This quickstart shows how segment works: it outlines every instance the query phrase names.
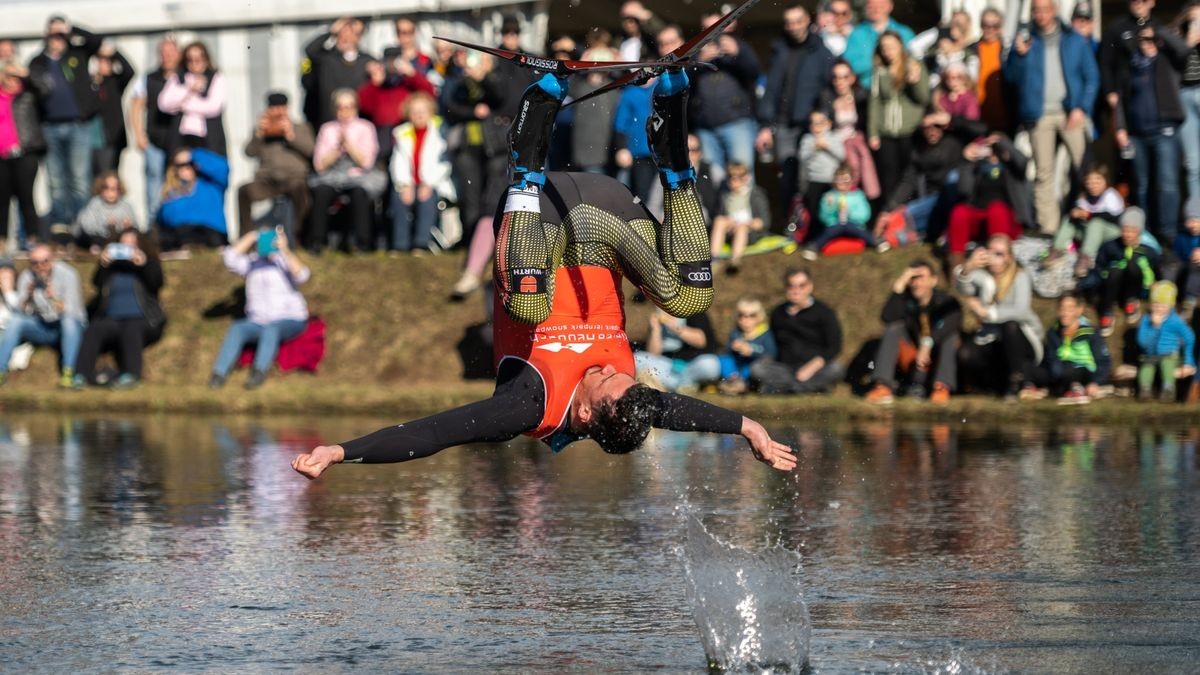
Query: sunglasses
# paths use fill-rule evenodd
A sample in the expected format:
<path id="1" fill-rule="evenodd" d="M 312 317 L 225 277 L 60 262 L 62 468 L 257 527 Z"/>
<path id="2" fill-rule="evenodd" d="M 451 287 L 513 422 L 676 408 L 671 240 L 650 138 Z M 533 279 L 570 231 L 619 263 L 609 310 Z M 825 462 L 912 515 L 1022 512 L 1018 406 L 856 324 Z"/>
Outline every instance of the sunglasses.
<path id="1" fill-rule="evenodd" d="M 41 265 L 50 263 L 50 259 L 46 258 L 40 259 L 31 259 L 30 262 L 33 265 Z"/>
<path id="2" fill-rule="evenodd" d="M 1001 24 L 997 23 L 981 23 L 981 28 L 985 30 L 997 30 L 1001 28 Z"/>
<path id="3" fill-rule="evenodd" d="M 849 10 L 843 10 L 839 11 L 831 11 L 830 13 L 835 16 L 844 17 L 851 16 L 852 12 Z"/>
<path id="4" fill-rule="evenodd" d="M 194 163 L 189 161 L 187 162 L 174 162 L 173 166 L 180 169 L 185 168 L 194 168 Z"/>
<path id="5" fill-rule="evenodd" d="M 738 318 L 758 318 L 759 315 L 757 313 L 749 312 L 751 313 L 743 312 L 738 312 Z"/>

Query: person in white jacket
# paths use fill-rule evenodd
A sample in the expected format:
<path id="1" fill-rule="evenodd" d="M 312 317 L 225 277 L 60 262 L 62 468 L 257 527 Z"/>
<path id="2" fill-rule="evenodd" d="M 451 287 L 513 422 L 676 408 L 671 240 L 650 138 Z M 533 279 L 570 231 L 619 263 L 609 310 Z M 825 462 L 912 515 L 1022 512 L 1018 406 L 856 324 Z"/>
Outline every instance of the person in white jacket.
<path id="1" fill-rule="evenodd" d="M 451 180 L 451 165 L 447 153 L 447 146 L 442 134 L 441 118 L 435 115 L 436 103 L 428 94 L 418 92 L 408 97 L 404 104 L 407 121 L 394 130 L 394 148 L 390 169 L 394 187 L 392 206 L 393 230 L 392 249 L 398 251 L 412 251 L 415 255 L 429 251 L 432 232 L 439 219 L 438 202 L 440 198 L 454 198 Z"/>

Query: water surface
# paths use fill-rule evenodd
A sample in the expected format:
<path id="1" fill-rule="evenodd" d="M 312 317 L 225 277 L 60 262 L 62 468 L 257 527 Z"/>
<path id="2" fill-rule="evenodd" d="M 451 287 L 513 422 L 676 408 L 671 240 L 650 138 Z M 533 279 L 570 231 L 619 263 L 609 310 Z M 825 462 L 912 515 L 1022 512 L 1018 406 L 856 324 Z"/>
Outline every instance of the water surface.
<path id="1" fill-rule="evenodd" d="M 794 575 L 811 615 L 810 666 L 815 672 L 1194 672 L 1200 662 L 1200 503 L 1196 449 L 1200 429 L 988 428 L 977 422 L 927 426 L 813 424 L 772 429 L 800 452 L 801 468 L 791 475 L 770 472 L 730 438 L 658 434 L 648 449 L 619 458 L 580 444 L 557 456 L 530 442 L 454 449 L 416 463 L 385 466 L 341 466 L 312 484 L 291 473 L 287 462 L 298 452 L 374 429 L 384 421 L 153 417 L 106 420 L 23 415 L 0 419 L 0 668 L 44 672 L 134 670 L 371 670 L 420 672 L 705 671 L 705 654 L 687 595 L 683 554 L 689 513 L 721 539 L 751 551 L 774 546 L 797 553 L 803 566 Z"/>

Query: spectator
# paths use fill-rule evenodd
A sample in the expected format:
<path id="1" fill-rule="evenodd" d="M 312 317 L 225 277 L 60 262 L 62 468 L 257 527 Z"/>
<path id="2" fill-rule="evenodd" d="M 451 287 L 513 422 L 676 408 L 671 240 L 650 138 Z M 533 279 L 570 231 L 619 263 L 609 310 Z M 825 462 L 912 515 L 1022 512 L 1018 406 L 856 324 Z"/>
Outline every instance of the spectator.
<path id="1" fill-rule="evenodd" d="M 829 392 L 842 378 L 845 371 L 837 359 L 842 347 L 842 330 L 836 314 L 829 306 L 813 298 L 813 282 L 811 274 L 805 269 L 791 268 L 784 273 L 786 301 L 777 306 L 770 315 L 770 329 L 775 338 L 779 353 L 777 360 L 761 359 L 751 365 L 751 376 L 758 384 L 758 391 L 765 394 Z"/>
<path id="2" fill-rule="evenodd" d="M 368 79 L 357 90 L 361 113 L 376 126 L 381 141 L 390 143 L 392 130 L 405 121 L 404 104 L 408 97 L 418 92 L 434 96 L 434 88 L 424 75 L 412 65 L 408 59 L 397 57 L 387 66 L 375 61 L 368 61 L 367 66 Z M 393 63 L 396 71 L 389 70 Z"/>
<path id="3" fill-rule="evenodd" d="M 715 70 L 701 68 L 693 72 L 689 116 L 691 129 L 700 137 L 705 155 L 714 166 L 724 168 L 727 164 L 740 163 L 748 166 L 752 178 L 755 159 L 754 150 L 758 125 L 755 118 L 755 89 L 762 70 L 752 47 L 732 32 L 736 25 L 731 23 L 719 37 L 701 48 L 698 58 L 715 66 Z M 720 21 L 720 14 L 709 13 L 701 16 L 701 28 L 705 29 Z M 821 84 L 808 89 L 809 107 L 814 103 L 825 80 L 823 71 Z"/>
<path id="4" fill-rule="evenodd" d="M 762 303 L 758 299 L 742 298 L 736 302 L 737 317 L 735 326 L 723 353 L 719 355 L 703 355 L 700 359 L 717 359 L 720 375 L 719 391 L 727 395 L 737 395 L 747 392 L 753 363 L 761 359 L 774 359 L 778 353 L 773 335 L 770 331 L 765 310 Z"/>
<path id="5" fill-rule="evenodd" d="M 809 115 L 808 133 L 804 134 L 799 145 L 798 157 L 803 158 L 802 172 L 806 185 L 804 196 L 804 203 L 811 216 L 817 216 L 822 196 L 832 188 L 836 171 L 846 160 L 846 146 L 834 133 L 830 119 L 824 110 L 813 110 Z"/>
<path id="6" fill-rule="evenodd" d="M 1004 16 L 997 10 L 990 8 L 983 11 L 980 18 L 981 39 L 968 48 L 970 58 L 978 63 L 977 71 L 976 90 L 982 119 L 990 131 L 1008 131 L 1009 119 L 1002 68 L 1007 56 L 1007 50 L 1002 39 Z"/>
<path id="7" fill-rule="evenodd" d="M 652 380 L 664 390 L 670 392 L 693 392 L 703 385 L 717 382 L 720 377 L 719 362 L 702 356 L 712 356 L 717 343 L 711 322 L 706 312 L 684 318 L 673 316 L 658 308 L 650 317 L 648 338 L 643 349 L 634 353 L 637 372 Z"/>
<path id="8" fill-rule="evenodd" d="M 122 100 L 123 93 L 136 74 L 133 67 L 118 50 L 109 45 L 103 45 L 94 57 L 95 71 L 92 76 L 92 88 L 99 100 L 99 120 L 101 127 L 101 147 L 93 149 L 92 158 L 92 173 L 99 174 L 108 171 L 118 171 L 121 153 L 127 146 L 127 138 Z"/>
<path id="9" fill-rule="evenodd" d="M 921 122 L 930 100 L 930 92 L 927 75 L 920 61 L 909 56 L 904 50 L 900 35 L 888 30 L 878 40 L 868 109 L 867 132 L 868 142 L 875 155 L 875 161 L 883 195 L 891 193 L 911 158 L 911 138 Z M 870 0 L 877 4 L 886 0 Z"/>
<path id="10" fill-rule="evenodd" d="M 447 84 L 461 76 L 461 68 L 458 61 L 458 54 L 464 50 L 455 45 L 441 39 L 434 42 L 435 56 L 430 69 L 426 74 L 426 78 L 434 85 L 439 102 L 447 89 Z"/>
<path id="11" fill-rule="evenodd" d="M 391 163 L 391 174 L 394 190 L 392 210 L 393 222 L 392 250 L 407 251 L 419 254 L 429 251 L 432 232 L 439 219 L 438 201 L 443 197 L 453 197 L 453 187 L 450 181 L 451 168 L 442 134 L 441 119 L 436 114 L 434 98 L 427 93 L 416 93 L 406 101 L 406 122 L 395 130 L 395 149 Z"/>
<path id="12" fill-rule="evenodd" d="M 910 43 L 914 37 L 912 29 L 894 20 L 891 16 L 894 6 L 892 0 L 866 0 L 864 6 L 863 21 L 857 25 L 849 35 L 845 52 L 843 56 L 852 68 L 863 86 L 870 89 L 875 71 L 875 58 L 877 54 L 877 43 L 883 34 L 889 32 L 894 33 L 902 45 Z"/>
<path id="13" fill-rule="evenodd" d="M 933 49 L 927 52 L 923 60 L 928 73 L 931 87 L 936 89 L 942 86 L 942 80 L 947 69 L 953 66 L 960 66 L 963 70 L 964 77 L 969 81 L 973 76 L 967 64 L 978 65 L 970 59 L 970 53 L 963 42 L 961 30 L 953 26 L 937 28 L 936 39 Z"/>
<path id="14" fill-rule="evenodd" d="M 1036 371 L 1033 380 L 1038 384 L 1049 388 L 1051 394 L 1059 397 L 1059 405 L 1079 405 L 1089 403 L 1100 394 L 1100 386 L 1107 384 L 1111 367 L 1111 359 L 1106 342 L 1084 316 L 1085 305 L 1082 297 L 1071 291 L 1060 296 L 1058 303 L 1058 321 L 1045 335 L 1042 363 Z M 1033 387 L 1027 387 L 1020 392 L 1023 399 L 1038 398 L 1044 393 Z"/>
<path id="15" fill-rule="evenodd" d="M 33 189 L 38 170 L 39 159 L 46 149 L 46 142 L 37 110 L 37 89 L 40 83 L 29 78 L 27 70 L 16 62 L 11 60 L 0 63 L 0 236 L 7 242 L 11 201 L 16 198 L 22 223 L 36 232 L 39 220 L 34 203 Z"/>
<path id="16" fill-rule="evenodd" d="M 140 229 L 132 206 L 125 198 L 125 188 L 116 171 L 107 171 L 98 175 L 93 186 L 93 196 L 78 216 L 76 224 L 75 242 L 83 249 L 90 249 L 93 255 L 100 254 L 100 246 L 108 242 L 127 229 Z"/>
<path id="17" fill-rule="evenodd" d="M 537 76 L 534 71 L 507 60 L 498 60 L 495 65 L 495 72 L 501 83 L 501 87 L 504 97 L 492 120 L 493 125 L 497 127 L 495 137 L 499 138 L 498 151 L 508 157 L 507 134 L 510 123 L 520 114 L 518 108 L 522 94 L 535 80 Z M 500 29 L 500 48 L 510 51 L 518 52 L 523 51 L 521 44 L 521 22 L 514 16 L 505 16 L 502 21 Z M 609 51 L 611 58 L 596 60 L 616 60 L 616 52 L 606 43 L 602 48 Z M 602 34 L 611 42 L 611 36 L 604 30 Z M 500 198 L 498 193 L 495 200 L 489 203 L 489 208 Z"/>
<path id="18" fill-rule="evenodd" d="M 1189 198 L 1185 208 L 1184 231 L 1178 235 L 1174 243 L 1174 252 L 1181 264 L 1181 285 L 1184 289 L 1184 298 L 1181 307 L 1181 313 L 1184 319 L 1190 322 L 1193 317 L 1193 312 L 1200 297 L 1200 194 Z"/>
<path id="19" fill-rule="evenodd" d="M 868 246 L 877 247 L 880 252 L 886 252 L 890 247 L 886 241 L 878 241 L 871 229 L 871 211 L 869 203 L 862 191 L 853 188 L 853 175 L 848 165 L 844 164 L 835 171 L 833 187 L 821 197 L 818 213 L 818 218 L 824 228 L 820 234 L 806 245 L 805 257 L 810 260 L 829 243 L 836 238 L 849 238 L 860 239 Z"/>
<path id="20" fill-rule="evenodd" d="M 127 388 L 138 385 L 143 375 L 143 350 L 161 337 L 167 319 L 157 298 L 164 282 L 161 263 L 151 241 L 140 231 L 131 228 L 125 230 L 102 250 L 93 279 L 97 294 L 93 301 L 91 319 L 83 335 L 79 356 L 76 386 L 110 384 L 115 388 Z M 97 361 L 100 354 L 111 350 L 116 358 L 119 374 L 110 382 L 98 380 Z"/>
<path id="21" fill-rule="evenodd" d="M 9 328 L 14 318 L 21 313 L 19 298 L 16 288 L 17 275 L 12 260 L 8 258 L 0 258 L 0 341 L 2 341 L 4 332 Z M 34 350 L 33 346 L 27 343 L 23 343 L 14 349 L 8 362 L 8 370 L 22 370 L 28 367 Z"/>
<path id="22" fill-rule="evenodd" d="M 1098 56 L 1100 43 L 1096 36 L 1096 25 L 1091 3 L 1087 0 L 1082 0 L 1075 4 L 1071 17 L 1071 29 L 1084 38 L 1093 53 Z"/>
<path id="23" fill-rule="evenodd" d="M 147 214 L 157 213 L 161 200 L 163 184 L 167 161 L 167 149 L 173 137 L 178 134 L 179 116 L 163 111 L 158 104 L 158 99 L 167 82 L 177 77 L 182 61 L 182 55 L 174 38 L 167 36 L 158 43 L 159 64 L 156 69 L 138 80 L 131 97 L 131 106 L 129 116 L 129 126 L 133 131 L 137 145 L 144 155 L 144 166 Z"/>
<path id="24" fill-rule="evenodd" d="M 882 194 L 872 154 L 866 140 L 866 133 L 869 103 L 869 93 L 858 84 L 856 77 L 848 64 L 840 59 L 833 64 L 830 86 L 822 92 L 818 107 L 831 119 L 835 132 L 842 141 L 845 148 L 846 160 L 854 171 L 856 184 L 860 186 L 869 199 L 876 199 Z"/>
<path id="25" fill-rule="evenodd" d="M 1120 104 L 1115 112 L 1116 140 L 1119 148 L 1132 147 L 1137 205 L 1153 215 L 1153 232 L 1165 246 L 1170 246 L 1176 234 L 1181 202 L 1179 187 L 1180 151 L 1177 133 L 1185 116 L 1180 94 L 1180 78 L 1187 61 L 1188 45 L 1180 38 L 1168 30 L 1159 31 L 1148 25 L 1138 29 L 1137 51 L 1133 55 L 1118 88 Z M 1150 197 L 1151 184 L 1157 197 L 1152 204 Z"/>
<path id="26" fill-rule="evenodd" d="M 993 133 L 987 137 L 968 144 L 963 152 L 965 162 L 960 168 L 957 188 L 962 202 L 951 209 L 947 232 L 947 249 L 952 266 L 961 263 L 968 243 L 981 237 L 982 231 L 990 241 L 1001 235 L 1009 241 L 1020 236 L 1022 231 L 1021 224 L 1031 222 L 1031 212 L 1025 180 L 1027 160 L 1002 133 Z M 1040 341 L 1040 327 L 1035 338 Z"/>
<path id="27" fill-rule="evenodd" d="M 754 144 L 759 153 L 773 149 L 781 171 L 780 186 L 781 190 L 780 203 L 790 205 L 800 181 L 799 163 L 804 156 L 799 149 L 801 138 L 808 128 L 809 116 L 824 96 L 834 65 L 834 58 L 823 42 L 811 31 L 809 12 L 801 5 L 786 8 L 783 14 L 783 35 L 773 43 L 769 69 L 763 94 L 757 105 L 758 134 Z M 857 117 L 857 107 L 852 105 L 848 111 Z M 846 83 L 844 91 L 850 91 L 851 83 Z M 815 201 L 806 204 L 811 210 Z M 838 0 L 849 9 L 848 3 Z"/>
<path id="28" fill-rule="evenodd" d="M 755 185 L 747 167 L 733 162 L 728 167 L 726 173 L 726 183 L 721 192 L 718 211 L 712 222 L 711 244 L 712 248 L 712 257 L 716 259 L 721 256 L 726 239 L 730 238 L 731 254 L 725 270 L 727 274 L 737 274 L 746 247 L 750 241 L 770 228 L 770 207 L 766 191 L 760 186 Z"/>
<path id="29" fill-rule="evenodd" d="M 209 379 L 209 387 L 215 389 L 223 387 L 244 348 L 251 344 L 257 344 L 251 371 L 244 385 L 247 390 L 262 386 L 276 357 L 281 343 L 299 336 L 305 328 L 309 315 L 305 299 L 298 287 L 310 279 L 310 269 L 293 253 L 283 228 L 257 230 L 244 234 L 235 245 L 226 248 L 223 253 L 225 268 L 246 279 L 246 317 L 233 322 L 227 331 Z"/>
<path id="30" fill-rule="evenodd" d="M 1053 234 L 1060 223 L 1060 207 L 1055 188 L 1055 156 L 1060 138 L 1068 150 L 1074 170 L 1078 170 L 1086 149 L 1089 120 L 1098 89 L 1098 76 L 1095 58 L 1083 39 L 1058 19 L 1056 0 L 1032 0 L 1032 30 L 1022 30 L 1008 55 L 1004 71 L 1005 77 L 1017 91 L 1017 121 L 1029 130 L 1036 175 L 1034 194 L 1037 224 L 1044 234 Z"/>
<path id="31" fill-rule="evenodd" d="M 662 21 L 640 2 L 636 0 L 628 0 L 620 6 L 621 30 L 624 37 L 619 47 L 620 61 L 640 61 L 652 58 L 656 53 L 654 39 L 664 26 Z"/>
<path id="32" fill-rule="evenodd" d="M 191 149 L 184 147 L 176 150 L 171 156 L 170 165 L 165 176 L 161 204 L 156 218 L 163 250 L 172 251 L 191 245 L 214 248 L 225 245 L 228 241 L 226 219 L 224 211 L 224 193 L 228 186 L 229 165 L 225 157 L 203 148 Z"/>
<path id="33" fill-rule="evenodd" d="M 545 168 L 550 171 L 571 171 L 574 154 L 573 141 L 576 108 L 572 107 L 561 108 L 555 119 L 550 138 Z M 574 39 L 568 35 L 562 35 L 550 44 L 550 57 L 563 60 L 578 60 L 580 53 Z M 612 145 L 616 148 L 621 148 L 622 141 L 615 137 Z M 619 125 L 618 121 L 614 120 L 614 125 Z M 626 93 L 622 91 L 622 99 Z"/>
<path id="34" fill-rule="evenodd" d="M 304 115 L 314 130 L 335 118 L 332 93 L 340 89 L 348 89 L 355 91 L 367 78 L 366 66 L 374 57 L 360 51 L 359 45 L 364 28 L 363 21 L 345 15 L 331 24 L 327 33 L 319 35 L 306 45 L 302 73 L 301 84 L 305 92 Z"/>
<path id="35" fill-rule="evenodd" d="M 1094 165 L 1085 171 L 1083 178 L 1084 190 L 1060 226 L 1050 251 L 1044 262 L 1047 266 L 1063 256 L 1069 247 L 1079 239 L 1078 254 L 1076 268 L 1077 276 L 1084 276 L 1091 268 L 1101 245 L 1120 236 L 1119 218 L 1125 209 L 1125 202 L 1120 193 L 1109 185 L 1107 169 L 1100 165 Z"/>
<path id="36" fill-rule="evenodd" d="M 986 247 L 977 247 L 953 273 L 957 292 L 964 297 L 964 307 L 981 325 L 978 331 L 964 343 L 959 352 L 960 371 L 972 375 L 974 383 L 990 389 L 999 383 L 1007 398 L 1015 399 L 1026 383 L 1031 381 L 1032 367 L 1041 361 L 1043 356 L 1042 325 L 1032 307 L 1032 282 L 1027 272 L 1019 267 L 1012 255 L 1011 238 L 1000 233 L 989 238 Z"/>
<path id="37" fill-rule="evenodd" d="M 874 388 L 866 394 L 866 401 L 882 405 L 891 404 L 900 385 L 897 375 L 898 367 L 909 373 L 908 396 L 923 399 L 928 395 L 930 402 L 939 405 L 946 404 L 957 385 L 957 357 L 962 316 L 959 304 L 950 294 L 937 289 L 938 276 L 929 262 L 919 259 L 912 262 L 893 284 L 892 291 L 880 314 L 886 328 L 875 359 Z M 933 375 L 932 389 L 927 385 L 931 370 Z"/>
<path id="38" fill-rule="evenodd" d="M 946 225 L 951 209 L 957 200 L 958 171 L 963 157 L 963 145 L 956 134 L 948 133 L 947 124 L 958 124 L 961 120 L 942 113 L 928 115 L 922 123 L 920 136 L 915 143 L 911 158 L 895 189 L 884 197 L 880 221 L 885 221 L 893 216 L 895 210 L 903 206 L 917 231 L 924 234 L 932 241 Z M 964 128 L 979 125 L 962 122 Z M 882 222 L 875 229 L 880 230 L 884 227 Z"/>
<path id="39" fill-rule="evenodd" d="M 1139 400 L 1151 399 L 1155 377 L 1159 376 L 1161 384 L 1160 400 L 1169 403 L 1176 402 L 1176 379 L 1190 377 L 1196 373 L 1195 348 L 1195 333 L 1174 310 L 1177 292 L 1176 286 L 1171 281 L 1159 281 L 1152 286 L 1150 292 L 1150 311 L 1141 320 L 1138 326 L 1136 339 L 1139 348 L 1138 387 Z"/>
<path id="40" fill-rule="evenodd" d="M 425 80 L 433 67 L 433 62 L 431 58 L 420 50 L 417 40 L 417 26 L 415 21 L 407 17 L 400 17 L 395 20 L 394 27 L 397 42 L 396 46 L 385 49 L 383 59 L 389 79 L 396 77 L 404 79 L 418 75 Z"/>
<path id="41" fill-rule="evenodd" d="M 223 126 L 223 113 L 227 99 L 225 79 L 212 63 L 206 46 L 200 42 L 193 42 L 183 49 L 184 71 L 167 80 L 158 98 L 158 106 L 164 113 L 180 115 L 176 138 L 168 138 L 168 154 L 181 146 L 206 149 L 223 157 L 227 154 L 225 134 Z"/>
<path id="42" fill-rule="evenodd" d="M 92 90 L 87 68 L 91 58 L 100 48 L 102 38 L 78 27 L 72 27 L 62 16 L 53 16 L 47 22 L 44 50 L 29 63 L 29 76 L 46 93 L 40 96 L 42 126 L 47 145 L 46 168 L 50 191 L 51 208 L 48 217 L 51 226 L 64 227 L 74 222 L 78 212 L 86 203 L 91 180 L 92 120 L 99 111 L 99 99 Z"/>
<path id="43" fill-rule="evenodd" d="M 19 275 L 16 288 L 18 313 L 13 314 L 0 342 L 0 385 L 7 381 L 9 363 L 15 349 L 24 342 L 40 345 L 58 347 L 61 355 L 61 375 L 58 386 L 65 388 L 73 388 L 76 361 L 86 320 L 79 277 L 77 273 L 69 264 L 55 260 L 52 247 L 41 243 L 30 250 L 30 267 Z"/>
<path id="44" fill-rule="evenodd" d="M 847 48 L 849 38 L 855 28 L 852 5 L 849 0 L 832 0 L 825 5 L 831 18 L 830 23 L 822 27 L 819 34 L 825 46 L 834 57 L 841 57 Z"/>
<path id="45" fill-rule="evenodd" d="M 375 129 L 370 122 L 358 116 L 357 101 L 354 91 L 342 88 L 333 94 L 337 118 L 321 126 L 316 139 L 313 163 L 315 174 L 308 179 L 313 191 L 313 206 L 309 247 L 314 253 L 319 252 L 326 244 L 331 206 L 340 195 L 345 195 L 349 202 L 349 230 L 359 251 L 371 250 L 372 242 L 373 205 L 386 188 L 387 177 L 376 165 L 378 142 Z M 348 240 L 345 234 L 340 234 L 337 241 Z"/>
<path id="46" fill-rule="evenodd" d="M 253 133 L 244 150 L 248 157 L 258 159 L 259 164 L 252 181 L 238 187 L 239 232 L 248 232 L 254 228 L 250 209 L 255 201 L 285 197 L 290 198 L 293 221 L 285 224 L 287 231 L 295 235 L 301 223 L 306 222 L 310 207 L 310 195 L 307 179 L 314 152 L 314 138 L 312 130 L 305 124 L 293 121 L 289 116 L 287 96 L 279 91 L 266 95 L 266 109 L 260 114 Z"/>
<path id="47" fill-rule="evenodd" d="M 590 99 L 585 103 L 575 107 L 574 122 L 571 130 L 572 164 L 577 170 L 594 173 L 606 173 L 609 168 L 611 139 L 614 133 L 615 116 L 618 99 L 610 95 Z M 610 46 L 611 36 L 604 29 L 594 28 L 588 33 L 586 41 L 587 47 L 581 56 L 582 60 L 597 61 L 615 61 L 619 53 Z M 576 96 L 583 96 L 611 82 L 611 74 L 599 71 L 579 75 L 573 87 Z M 677 29 L 670 27 L 664 30 L 664 34 Z M 510 89 L 515 93 L 524 89 L 523 84 L 520 89 Z M 489 201 L 489 207 L 495 201 Z"/>
<path id="48" fill-rule="evenodd" d="M 1184 121 L 1179 130 L 1179 136 L 1183 154 L 1186 173 L 1186 193 L 1190 196 L 1200 195 L 1200 0 L 1191 0 L 1176 19 L 1175 27 L 1188 47 L 1187 56 L 1181 78 L 1180 98 L 1184 109 Z"/>
<path id="49" fill-rule="evenodd" d="M 1097 253 L 1095 271 L 1101 285 L 1098 309 L 1102 334 L 1106 337 L 1114 332 L 1113 306 L 1119 302 L 1124 312 L 1127 324 L 1136 324 L 1141 317 L 1140 302 L 1147 294 L 1155 279 L 1155 270 L 1158 264 L 1158 254 L 1143 243 L 1145 215 L 1139 207 L 1129 207 L 1120 218 L 1120 237 L 1103 244 Z"/>
<path id="50" fill-rule="evenodd" d="M 651 98 L 654 85 L 653 81 L 640 85 L 629 85 L 622 88 L 614 119 L 615 164 L 625 176 L 624 181 L 643 203 L 647 202 L 657 174 L 657 168 L 654 162 L 645 130 L 651 111 Z"/>
<path id="51" fill-rule="evenodd" d="M 1156 4 L 1156 0 L 1127 0 L 1128 12 L 1122 15 L 1116 15 L 1107 24 L 1101 39 L 1098 55 L 1098 64 L 1101 92 L 1110 108 L 1116 109 L 1124 78 L 1128 76 L 1128 68 L 1132 58 L 1138 51 L 1138 30 L 1145 26 L 1154 26 L 1155 22 L 1151 14 Z"/>
<path id="52" fill-rule="evenodd" d="M 463 229 L 463 245 L 468 244 L 481 221 L 490 217 L 502 191 L 507 188 L 507 142 L 498 125 L 492 122 L 494 112 L 503 105 L 505 84 L 493 69 L 494 58 L 487 54 L 463 53 L 464 70 L 463 77 L 450 87 L 446 98 L 446 122 L 458 128 L 449 135 L 462 140 L 451 144 L 459 206 Z M 491 228 L 489 224 L 480 232 L 480 236 L 491 237 Z"/>
<path id="53" fill-rule="evenodd" d="M 933 107 L 951 118 L 957 118 L 961 120 L 974 121 L 979 120 L 981 115 L 979 103 L 973 90 L 973 83 L 970 78 L 967 66 L 960 62 L 956 62 L 948 65 L 944 68 L 941 80 L 933 95 Z"/>

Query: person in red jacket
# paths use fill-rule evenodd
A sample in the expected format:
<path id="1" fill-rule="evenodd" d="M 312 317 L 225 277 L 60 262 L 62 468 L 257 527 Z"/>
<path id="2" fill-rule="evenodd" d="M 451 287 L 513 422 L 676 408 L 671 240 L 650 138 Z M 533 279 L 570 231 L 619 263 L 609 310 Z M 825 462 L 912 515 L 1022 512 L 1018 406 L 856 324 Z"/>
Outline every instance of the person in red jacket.
<path id="1" fill-rule="evenodd" d="M 681 395 L 666 394 L 635 382 L 633 354 L 627 337 L 621 283 L 624 274 L 656 305 L 679 317 L 707 311 L 713 296 L 709 242 L 687 150 L 687 77 L 681 70 L 660 76 L 647 129 L 665 192 L 665 217 L 658 223 L 621 183 L 600 174 L 543 172 L 553 120 L 566 93 L 566 81 L 547 74 L 527 90 L 509 133 L 514 181 L 498 207 L 494 282 L 497 386 L 491 398 L 332 446 L 321 446 L 294 459 L 293 469 L 311 479 L 319 476 L 331 465 L 342 462 L 389 463 L 421 458 L 464 443 L 507 441 L 522 433 L 542 440 L 557 452 L 576 440 L 591 437 L 609 454 L 627 454 L 641 445 L 652 427 L 743 435 L 757 459 L 779 470 L 793 470 L 797 460 L 787 447 L 772 440 L 760 424 L 737 413 Z"/>

